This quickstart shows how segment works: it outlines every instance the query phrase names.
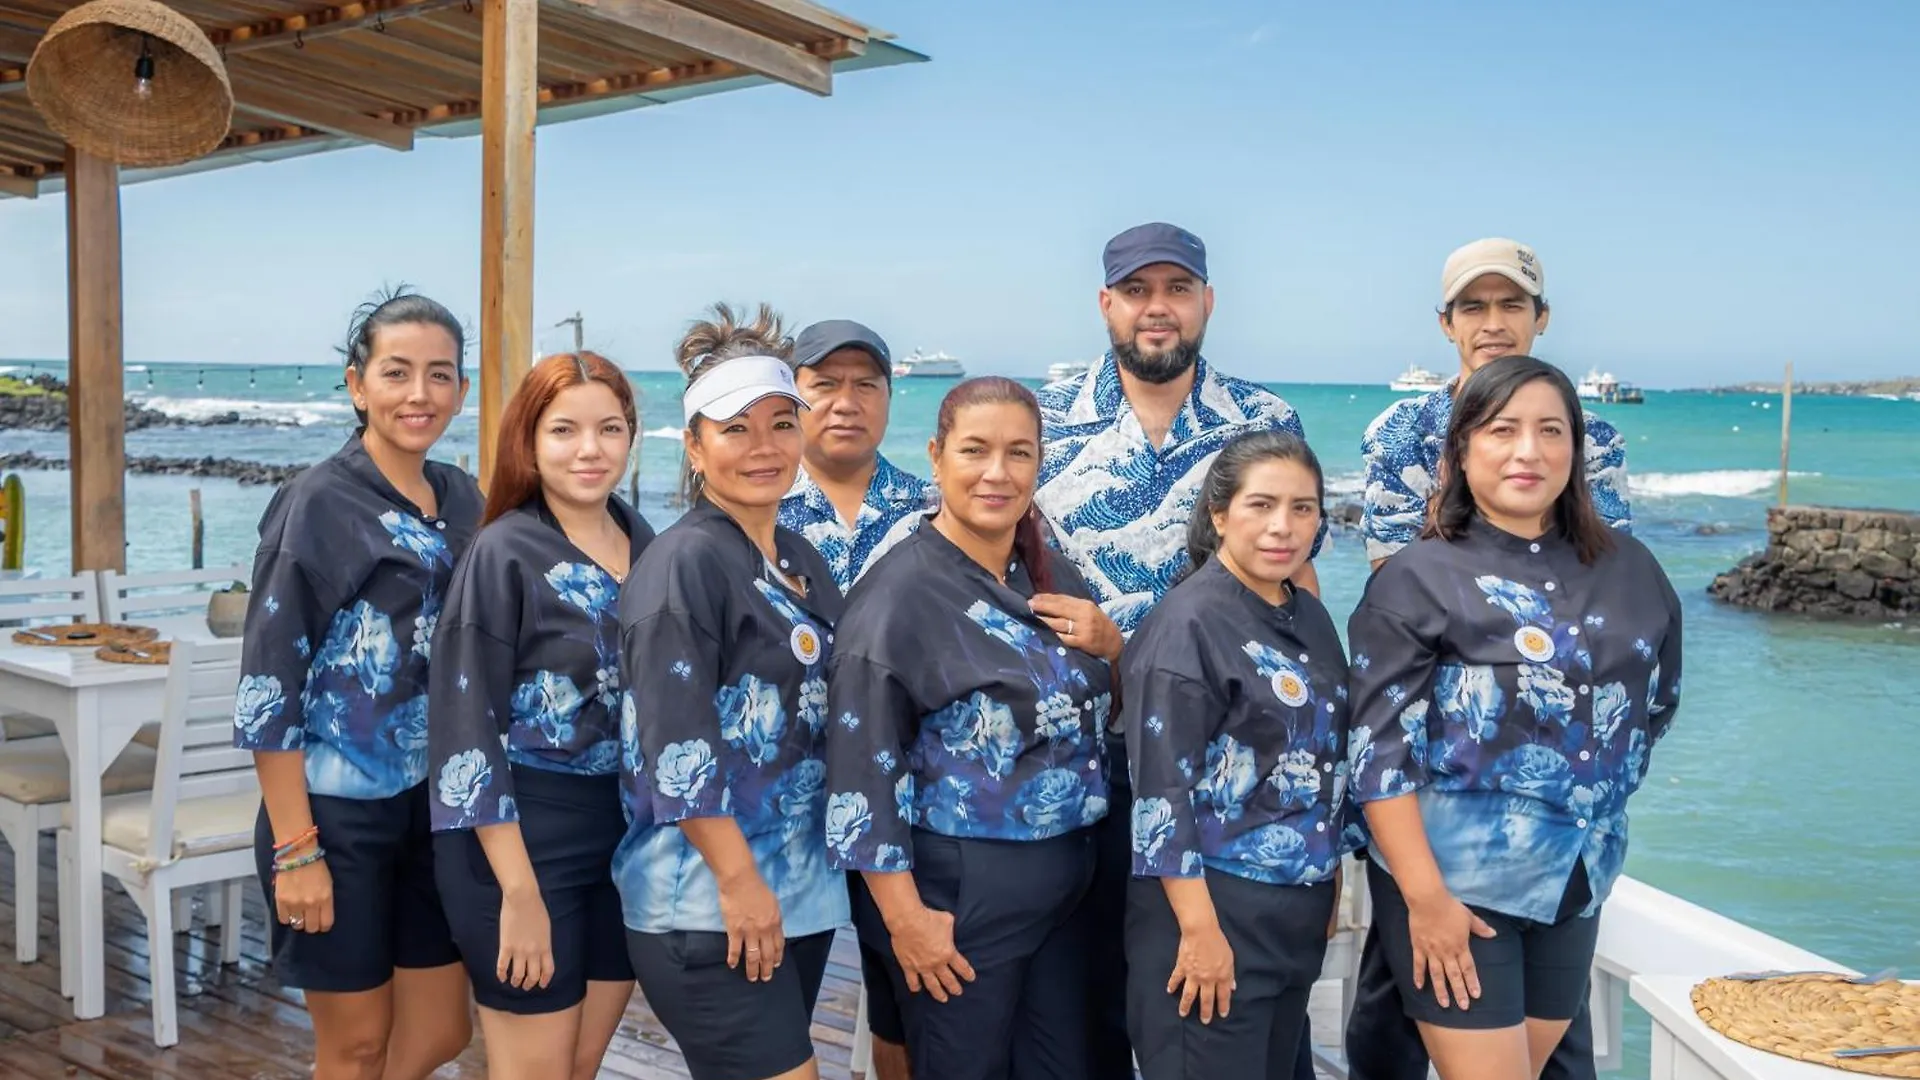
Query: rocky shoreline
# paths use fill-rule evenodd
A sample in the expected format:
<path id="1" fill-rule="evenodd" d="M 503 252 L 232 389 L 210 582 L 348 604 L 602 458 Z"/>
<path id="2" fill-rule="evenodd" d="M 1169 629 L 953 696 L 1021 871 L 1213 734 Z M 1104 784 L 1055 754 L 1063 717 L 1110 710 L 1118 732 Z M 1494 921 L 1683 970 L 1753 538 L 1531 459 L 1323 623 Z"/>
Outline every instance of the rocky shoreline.
<path id="1" fill-rule="evenodd" d="M 1768 510 L 1768 547 L 1715 578 L 1708 593 L 1726 602 L 1768 611 L 1895 621 L 1920 615 L 1920 515 L 1902 512 L 1794 506 Z"/>
<path id="2" fill-rule="evenodd" d="M 1879 380 L 1824 382 L 1794 382 L 1795 395 L 1869 397 L 1899 397 L 1920 394 L 1920 376 Z M 1738 384 L 1708 388 L 1705 392 L 1717 394 L 1745 394 L 1778 395 L 1782 390 L 1781 382 L 1776 381 Z"/>
<path id="3" fill-rule="evenodd" d="M 129 474 L 185 476 L 230 479 L 245 486 L 282 484 L 309 466 L 303 465 L 279 465 L 210 456 L 199 458 L 171 458 L 155 456 L 128 456 L 125 468 Z M 65 471 L 69 466 L 68 459 L 42 455 L 30 451 L 0 455 L 0 470 Z"/>
<path id="4" fill-rule="evenodd" d="M 0 377 L 0 430 L 65 431 L 68 426 L 67 384 L 51 375 L 38 374 L 26 377 Z M 275 421 L 254 417 L 242 417 L 236 410 L 205 418 L 189 419 L 175 416 L 128 401 L 125 405 L 126 429 L 130 431 L 165 427 L 276 426 Z"/>

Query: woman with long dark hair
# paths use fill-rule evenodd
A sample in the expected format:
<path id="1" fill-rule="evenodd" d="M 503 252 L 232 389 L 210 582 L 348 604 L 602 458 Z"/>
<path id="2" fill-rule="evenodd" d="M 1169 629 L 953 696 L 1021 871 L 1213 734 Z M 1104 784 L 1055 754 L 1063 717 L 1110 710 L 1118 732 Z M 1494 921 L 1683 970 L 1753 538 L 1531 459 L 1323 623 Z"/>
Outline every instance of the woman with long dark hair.
<path id="1" fill-rule="evenodd" d="M 631 823 L 615 857 L 614 875 L 623 903 L 629 955 L 643 994 L 684 1053 L 692 1080 L 806 1080 L 817 1076 L 809 1023 L 826 968 L 833 932 L 849 915 L 845 878 L 826 863 L 822 739 L 826 718 L 828 661 L 844 602 L 826 562 L 801 536 L 777 525 L 778 505 L 794 483 L 802 452 L 801 399 L 787 360 L 793 348 L 776 315 L 764 305 L 750 324 L 719 304 L 710 319 L 693 325 L 676 352 L 689 381 L 683 397 L 689 511 L 650 545 L 620 594 L 623 656 L 634 705 L 623 727 L 626 805 Z"/>
<path id="2" fill-rule="evenodd" d="M 647 522 L 615 494 L 637 434 L 633 394 L 625 374 L 605 356 L 584 352 L 546 357 L 530 370 L 503 413 L 482 529 L 456 570 L 433 643 L 428 742 L 437 877 L 446 914 L 473 983 L 491 1075 L 502 1080 L 592 1080 L 631 995 L 633 982 L 611 865 L 626 828 L 619 797 L 621 719 L 625 704 L 617 612 L 619 588 L 654 535 Z"/>
<path id="3" fill-rule="evenodd" d="M 1374 865 L 1368 876 L 1377 927 L 1403 1001 L 1443 1078 L 1535 1078 L 1585 998 L 1601 909 L 1626 857 L 1628 798 L 1645 779 L 1651 747 L 1670 728 L 1679 696 L 1682 621 L 1679 600 L 1656 559 L 1638 540 L 1605 527 L 1577 470 L 1586 435 L 1576 392 L 1562 371 L 1529 356 L 1491 361 L 1464 381 L 1448 427 L 1438 491 L 1424 535 L 1378 570 L 1350 621 L 1352 726 L 1349 735 L 1353 796 L 1364 808 Z"/>
<path id="4" fill-rule="evenodd" d="M 1278 431 L 1237 436 L 1219 452 L 1202 482 L 1187 536 L 1192 569 L 1148 614 L 1123 651 L 1124 723 L 1133 784 L 1133 870 L 1126 923 L 1129 1035 L 1145 1080 L 1208 1080 L 1218 1077 L 1279 1080 L 1293 1075 L 1310 989 L 1322 969 L 1344 842 L 1348 668 L 1336 627 L 1318 598 L 1288 582 L 1306 560 L 1323 515 L 1324 482 L 1317 458 L 1301 439 Z"/>
<path id="5" fill-rule="evenodd" d="M 467 980 L 443 913 L 434 877 L 426 779 L 427 703 L 431 638 L 457 561 L 478 526 L 483 501 L 471 476 L 427 456 L 460 408 L 466 392 L 461 324 L 443 306 L 422 296 L 403 293 L 357 312 L 347 343 L 345 379 L 360 425 L 342 448 L 277 491 L 261 520 L 236 706 L 234 745 L 254 751 L 264 801 L 256 829 L 257 862 L 273 924 L 274 967 L 282 984 L 303 990 L 315 1033 L 315 1076 L 321 1080 L 418 1080 L 459 1054 L 471 1040 Z"/>
<path id="6" fill-rule="evenodd" d="M 959 383 L 942 401 L 929 451 L 941 507 L 873 566 L 854 592 L 836 642 L 828 699 L 826 840 L 832 865 L 854 871 L 854 918 L 862 941 L 884 957 L 895 997 L 903 1004 L 907 1048 L 916 1080 L 1008 1077 L 1016 1060 L 1022 1076 L 1078 1078 L 1086 1072 L 1084 969 L 1086 945 L 1071 918 L 1094 872 L 1093 826 L 1107 811 L 1100 748 L 1112 704 L 1110 667 L 1122 640 L 1069 562 L 1043 544 L 1031 499 L 1042 456 L 1040 413 L 1032 392 L 1012 380 L 988 376 Z M 1043 616 L 1032 602 L 1051 593 L 1068 616 Z"/>

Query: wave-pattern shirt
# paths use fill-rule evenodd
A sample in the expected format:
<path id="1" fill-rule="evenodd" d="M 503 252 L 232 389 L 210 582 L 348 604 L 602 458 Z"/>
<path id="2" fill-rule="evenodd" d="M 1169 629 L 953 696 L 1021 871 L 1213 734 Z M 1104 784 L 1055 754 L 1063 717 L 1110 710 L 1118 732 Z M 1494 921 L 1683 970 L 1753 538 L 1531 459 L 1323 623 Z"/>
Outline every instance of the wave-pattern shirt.
<path id="1" fill-rule="evenodd" d="M 362 799 L 389 798 L 420 784 L 427 776 L 427 690 L 433 634 L 456 562 L 476 531 L 484 501 L 474 479 L 453 466 L 429 460 L 424 473 L 435 494 L 438 516 L 427 515 L 382 475 L 355 432 L 337 453 L 299 474 L 274 494 L 260 523 L 234 720 L 234 745 L 247 750 L 302 751 L 310 794 Z"/>
<path id="2" fill-rule="evenodd" d="M 611 775 L 621 770 L 620 724 L 628 699 L 623 682 L 618 618 L 619 582 L 570 541 L 539 495 L 483 528 L 457 567 L 434 638 L 428 709 L 429 775 L 433 781 L 430 816 L 434 830 L 460 829 L 518 821 L 511 766 L 582 775 Z M 648 523 L 616 496 L 608 508 L 629 539 L 631 561 L 636 563 L 654 534 Z"/>
<path id="3" fill-rule="evenodd" d="M 1438 474 L 1454 401 L 1452 384 L 1443 388 L 1397 402 L 1373 420 L 1363 435 L 1361 448 L 1364 461 L 1363 531 L 1369 560 L 1385 559 L 1414 541 L 1425 526 L 1429 500 L 1438 488 Z M 1624 436 L 1610 423 L 1587 411 L 1584 453 L 1585 476 L 1595 508 L 1609 526 L 1625 534 L 1632 531 Z"/>
<path id="4" fill-rule="evenodd" d="M 1628 836 L 1627 800 L 1647 775 L 1650 750 L 1671 726 L 1681 689 L 1682 621 L 1679 600 L 1654 556 L 1636 538 L 1616 533 L 1612 549 L 1587 566 L 1558 532 L 1527 541 L 1477 518 L 1459 540 L 1421 539 L 1390 560 L 1374 575 L 1350 621 L 1352 725 L 1349 734 L 1352 797 L 1361 804 L 1417 792 L 1427 837 L 1449 890 L 1464 903 L 1543 923 L 1554 919 L 1577 858 L 1583 861 L 1593 896 L 1587 915 L 1599 911 L 1624 863 Z"/>
<path id="5" fill-rule="evenodd" d="M 634 707 L 622 718 L 623 798 L 630 827 L 613 860 L 627 928 L 638 932 L 723 931 L 716 877 L 678 824 L 692 818 L 731 816 L 738 822 L 762 879 L 779 899 L 785 935 L 798 937 L 833 929 L 849 921 L 845 878 L 827 862 L 823 738 L 828 697 L 827 670 L 844 601 L 823 558 L 798 533 L 776 529 L 777 571 L 733 518 L 703 499 L 652 542 L 622 590 L 619 609 L 626 677 Z M 806 593 L 800 596 L 776 579 L 780 573 L 805 579 Z"/>
<path id="6" fill-rule="evenodd" d="M 850 870 L 895 871 L 911 869 L 913 826 L 956 838 L 1028 841 L 1052 838 L 1104 818 L 1108 797 L 1100 750 L 1111 707 L 1111 674 L 1105 661 L 1066 646 L 1027 605 L 1035 590 L 1028 568 L 1014 560 L 1003 584 L 932 526 L 923 524 L 874 567 L 852 599 L 837 642 L 829 686 L 827 844 L 832 865 Z M 1064 558 L 1048 550 L 1055 592 L 1090 600 L 1085 585 Z"/>
<path id="7" fill-rule="evenodd" d="M 1348 667 L 1336 627 L 1321 602 L 1299 589 L 1279 606 L 1268 604 L 1216 559 L 1211 559 L 1173 588 L 1130 639 L 1122 655 L 1123 719 L 1134 797 L 1131 813 L 1133 874 L 1145 877 L 1200 877 L 1207 869 L 1273 885 L 1301 885 L 1330 880 L 1349 844 L 1347 787 Z"/>
<path id="8" fill-rule="evenodd" d="M 927 481 L 901 470 L 880 455 L 855 522 L 849 528 L 823 490 L 802 467 L 791 490 L 780 502 L 779 523 L 804 537 L 823 555 L 843 593 L 850 591 L 857 580 L 908 531 L 894 528 L 905 519 L 931 507 L 938 493 Z"/>
<path id="9" fill-rule="evenodd" d="M 1306 438 L 1300 421 L 1290 404 L 1260 385 L 1220 374 L 1203 358 L 1195 361 L 1193 389 L 1175 417 L 1162 446 L 1153 445 L 1123 392 L 1117 361 L 1110 352 L 1088 372 L 1038 390 L 1046 447 L 1034 500 L 1050 524 L 1055 540 L 1077 567 L 1103 609 L 1127 635 L 1187 567 L 1186 532 L 1200 486 L 1216 454 L 1232 439 L 1246 432 L 1276 430 Z M 1324 518 L 1311 553 L 1317 555 L 1327 531 Z"/>

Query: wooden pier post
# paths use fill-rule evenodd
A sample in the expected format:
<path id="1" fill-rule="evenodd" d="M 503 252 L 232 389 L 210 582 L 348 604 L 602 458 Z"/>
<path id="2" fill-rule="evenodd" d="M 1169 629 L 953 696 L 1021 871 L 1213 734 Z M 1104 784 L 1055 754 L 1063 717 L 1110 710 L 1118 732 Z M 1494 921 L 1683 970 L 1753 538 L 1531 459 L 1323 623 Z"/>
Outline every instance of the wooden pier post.
<path id="1" fill-rule="evenodd" d="M 201 489 L 197 488 L 190 489 L 191 541 L 191 568 L 197 570 L 204 569 L 204 524 Z"/>
<path id="2" fill-rule="evenodd" d="M 118 167 L 112 162 L 68 147 L 65 156 L 68 262 L 69 348 L 68 394 L 71 483 L 71 570 L 125 570 L 125 437 L 121 229 Z"/>
<path id="3" fill-rule="evenodd" d="M 1782 390 L 1782 428 L 1779 485 L 1779 505 L 1784 506 L 1788 504 L 1791 413 L 1793 392 L 1793 365 L 1790 360 L 1786 365 L 1785 374 Z"/>
<path id="4" fill-rule="evenodd" d="M 500 419 L 507 401 L 528 370 L 534 345 L 532 330 L 534 176 L 539 0 L 483 0 L 481 117 L 483 190 L 481 274 L 479 485 L 488 486 Z"/>

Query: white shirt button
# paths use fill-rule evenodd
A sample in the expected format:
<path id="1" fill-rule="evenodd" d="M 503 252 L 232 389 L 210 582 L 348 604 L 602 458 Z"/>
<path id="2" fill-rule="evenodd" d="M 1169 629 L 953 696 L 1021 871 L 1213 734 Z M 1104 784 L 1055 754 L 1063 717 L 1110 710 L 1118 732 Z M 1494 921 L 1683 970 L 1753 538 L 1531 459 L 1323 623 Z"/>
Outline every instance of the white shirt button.
<path id="1" fill-rule="evenodd" d="M 1332 701 L 1328 701 L 1325 706 L 1327 712 L 1331 713 L 1335 712 L 1335 705 Z"/>
<path id="2" fill-rule="evenodd" d="M 1588 826 L 1588 821 L 1584 818 L 1579 818 L 1576 823 L 1577 827 L 1581 829 L 1586 829 Z"/>
<path id="3" fill-rule="evenodd" d="M 1316 825 L 1316 832 L 1326 832 L 1326 822 L 1318 822 Z"/>
<path id="4" fill-rule="evenodd" d="M 1334 768 L 1334 764 L 1332 762 L 1328 762 L 1323 765 L 1324 771 L 1331 773 Z"/>
<path id="5" fill-rule="evenodd" d="M 779 567 L 783 570 L 790 568 L 788 560 L 783 558 L 779 562 Z"/>
<path id="6" fill-rule="evenodd" d="M 1099 767 L 1099 762 L 1097 758 L 1089 761 L 1089 769 L 1093 771 L 1098 771 Z"/>
<path id="7" fill-rule="evenodd" d="M 1528 550 L 1532 553 L 1538 553 L 1542 550 L 1538 543 L 1531 543 Z"/>
<path id="8" fill-rule="evenodd" d="M 1570 637 L 1577 637 L 1580 632 L 1579 628 L 1577 627 L 1571 627 L 1568 632 Z"/>
<path id="9" fill-rule="evenodd" d="M 1303 652 L 1298 656 L 1301 663 L 1309 663 L 1309 655 Z"/>
<path id="10" fill-rule="evenodd" d="M 1581 750 L 1578 755 L 1580 760 L 1585 761 L 1590 760 L 1591 755 L 1589 751 Z"/>
<path id="11" fill-rule="evenodd" d="M 1083 705 L 1083 709 L 1086 711 L 1092 711 L 1094 708 L 1094 704 L 1092 700 L 1088 700 Z"/>
<path id="12" fill-rule="evenodd" d="M 825 636 L 828 644 L 832 644 L 834 640 L 834 635 L 831 633 L 827 633 Z"/>
<path id="13" fill-rule="evenodd" d="M 1590 690 L 1590 686 L 1587 684 L 1581 684 L 1578 688 L 1578 693 L 1583 696 L 1588 694 Z"/>
<path id="14" fill-rule="evenodd" d="M 1063 646 L 1055 648 L 1058 655 L 1065 656 L 1068 650 Z"/>
<path id="15" fill-rule="evenodd" d="M 1556 584 L 1552 581 L 1545 583 L 1545 590 L 1551 592 L 1556 589 Z"/>
<path id="16" fill-rule="evenodd" d="M 436 521 L 435 524 L 437 529 L 444 530 L 446 527 L 446 523 L 443 519 L 442 521 Z"/>

